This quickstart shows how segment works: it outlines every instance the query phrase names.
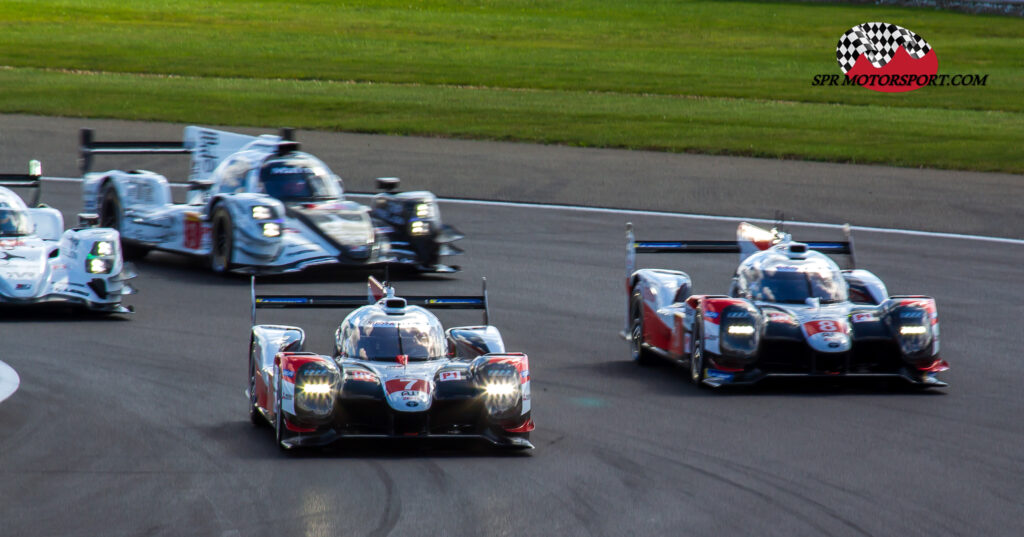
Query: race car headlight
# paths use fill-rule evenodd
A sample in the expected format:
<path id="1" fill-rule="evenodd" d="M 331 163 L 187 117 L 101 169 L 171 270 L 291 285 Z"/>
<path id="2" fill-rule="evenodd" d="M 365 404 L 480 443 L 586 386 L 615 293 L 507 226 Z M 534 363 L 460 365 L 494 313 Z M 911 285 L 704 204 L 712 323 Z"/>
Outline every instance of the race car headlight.
<path id="1" fill-rule="evenodd" d="M 416 205 L 415 211 L 418 218 L 424 218 L 422 219 L 432 218 L 434 215 L 434 207 L 433 203 L 426 202 L 428 203 L 420 203 Z"/>
<path id="2" fill-rule="evenodd" d="M 309 362 L 300 367 L 295 377 L 295 404 L 302 417 L 320 418 L 331 415 L 334 407 L 334 397 L 340 384 L 339 380 L 340 376 L 337 370 L 324 362 Z"/>
<path id="3" fill-rule="evenodd" d="M 86 263 L 86 271 L 93 274 L 102 274 L 107 273 L 111 270 L 112 266 L 106 259 L 98 258 L 89 258 Z"/>
<path id="4" fill-rule="evenodd" d="M 95 242 L 91 251 L 91 254 L 95 256 L 110 256 L 114 254 L 114 247 L 112 241 L 99 241 Z"/>
<path id="5" fill-rule="evenodd" d="M 410 234 L 414 236 L 419 236 L 428 234 L 430 231 L 430 227 L 428 222 L 418 220 L 414 221 L 410 224 Z"/>
<path id="6" fill-rule="evenodd" d="M 267 222 L 262 225 L 262 232 L 263 236 L 268 237 L 279 237 L 281 234 L 281 227 L 279 223 L 275 222 Z"/>
<path id="7" fill-rule="evenodd" d="M 267 220 L 273 218 L 273 211 L 268 206 L 256 205 L 258 206 L 253 206 L 251 210 L 252 218 L 256 220 Z"/>
<path id="8" fill-rule="evenodd" d="M 503 382 L 501 383 L 491 383 L 486 385 L 484 389 L 486 395 L 493 398 L 503 398 L 515 395 L 518 390 L 518 386 L 511 382 Z"/>
<path id="9" fill-rule="evenodd" d="M 905 325 L 900 327 L 899 331 L 901 336 L 914 335 L 923 335 L 927 333 L 927 327 L 922 325 Z"/>
<path id="10" fill-rule="evenodd" d="M 521 389 L 518 372 L 514 367 L 492 367 L 484 372 L 482 386 L 484 402 L 489 414 L 496 417 L 502 417 L 515 409 L 521 397 Z"/>
<path id="11" fill-rule="evenodd" d="M 748 336 L 753 335 L 755 330 L 752 324 L 734 324 L 727 327 L 727 334 L 734 336 Z"/>
<path id="12" fill-rule="evenodd" d="M 759 336 L 756 322 L 755 313 L 747 309 L 734 306 L 727 309 L 723 314 L 721 325 L 721 338 L 720 342 L 723 355 L 741 358 L 750 358 L 756 353 L 759 341 Z"/>
<path id="13" fill-rule="evenodd" d="M 324 382 L 307 382 L 301 386 L 302 393 L 307 396 L 315 396 L 326 395 L 331 392 L 331 384 Z"/>

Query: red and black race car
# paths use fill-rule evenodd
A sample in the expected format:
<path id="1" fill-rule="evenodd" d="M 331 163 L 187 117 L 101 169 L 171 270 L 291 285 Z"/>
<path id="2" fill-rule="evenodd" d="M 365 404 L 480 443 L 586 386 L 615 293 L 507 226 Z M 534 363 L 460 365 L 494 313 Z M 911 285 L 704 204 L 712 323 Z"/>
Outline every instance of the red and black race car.
<path id="1" fill-rule="evenodd" d="M 253 284 L 253 321 L 249 358 L 249 415 L 254 424 L 269 422 L 274 428 L 277 443 L 283 448 L 329 444 L 343 438 L 368 437 L 432 437 L 481 438 L 499 446 L 518 449 L 532 449 L 529 437 L 532 430 L 529 359 L 526 354 L 506 351 L 498 329 L 488 324 L 486 285 L 481 296 L 395 296 L 393 289 L 370 278 L 368 296 L 256 295 Z M 335 332 L 335 350 L 330 356 L 304 351 L 305 332 L 300 327 L 255 324 L 256 308 L 357 308 L 346 316 Z M 484 325 L 445 329 L 429 309 L 484 309 Z"/>
<path id="2" fill-rule="evenodd" d="M 825 253 L 853 255 L 852 240 L 837 242 L 794 242 L 789 234 L 740 223 L 735 241 L 635 241 L 630 225 L 627 232 L 627 326 L 623 336 L 630 342 L 633 359 L 643 363 L 659 356 L 688 366 L 694 384 L 714 387 L 755 383 L 768 377 L 804 376 L 839 377 L 898 377 L 923 387 L 946 387 L 936 375 L 950 367 L 939 355 L 939 322 L 934 298 L 915 295 L 890 296 L 881 280 L 867 270 L 843 270 Z M 692 294 L 690 276 L 678 270 L 635 269 L 636 253 L 739 253 L 741 258 L 728 295 Z"/>

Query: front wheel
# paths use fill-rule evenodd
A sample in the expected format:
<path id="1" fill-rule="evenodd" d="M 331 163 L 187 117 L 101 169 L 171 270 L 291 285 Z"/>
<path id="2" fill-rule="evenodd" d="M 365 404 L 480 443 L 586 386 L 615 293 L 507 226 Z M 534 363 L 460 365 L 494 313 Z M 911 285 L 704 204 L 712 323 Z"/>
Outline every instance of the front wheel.
<path id="1" fill-rule="evenodd" d="M 231 269 L 233 256 L 233 224 L 228 210 L 222 206 L 218 206 L 213 213 L 211 229 L 211 238 L 210 265 L 212 270 L 217 273 L 225 273 Z"/>
<path id="2" fill-rule="evenodd" d="M 642 365 L 649 365 L 653 362 L 653 358 L 649 350 L 644 349 L 643 326 L 643 304 L 641 295 L 638 291 L 633 293 L 631 300 L 630 315 L 630 343 L 631 353 L 633 360 Z"/>
<path id="3" fill-rule="evenodd" d="M 99 208 L 99 227 L 112 228 L 123 234 L 124 208 L 116 189 L 112 184 L 106 184 Z M 121 245 L 123 259 L 134 260 L 141 259 L 149 252 L 150 248 L 137 245 L 121 238 Z"/>
<path id="4" fill-rule="evenodd" d="M 693 344 L 690 360 L 690 372 L 691 382 L 700 387 L 704 386 L 703 382 L 705 378 L 704 352 L 703 349 L 703 338 L 699 326 L 703 321 L 699 316 L 694 322 L 694 329 L 692 333 Z"/>

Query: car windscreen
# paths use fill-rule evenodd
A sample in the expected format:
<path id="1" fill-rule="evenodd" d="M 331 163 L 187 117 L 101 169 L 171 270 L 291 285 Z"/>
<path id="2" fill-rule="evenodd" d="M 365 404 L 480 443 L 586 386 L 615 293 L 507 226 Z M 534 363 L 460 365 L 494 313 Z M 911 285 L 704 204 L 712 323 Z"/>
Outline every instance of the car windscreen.
<path id="1" fill-rule="evenodd" d="M 5 237 L 26 236 L 32 234 L 33 228 L 25 211 L 17 209 L 12 209 L 8 207 L 0 207 L 0 236 Z"/>
<path id="2" fill-rule="evenodd" d="M 444 353 L 443 342 L 436 341 L 427 327 L 415 326 L 398 326 L 394 323 L 373 323 L 354 330 L 348 354 L 354 357 L 366 360 L 394 361 L 398 355 L 406 355 L 410 361 L 424 361 L 443 357 Z"/>
<path id="3" fill-rule="evenodd" d="M 755 299 L 768 302 L 798 304 L 803 303 L 809 298 L 818 298 L 823 303 L 835 303 L 847 300 L 847 290 L 840 276 L 830 272 L 794 271 L 775 270 L 773 274 L 766 274 L 756 282 L 752 282 L 751 291 Z"/>
<path id="4" fill-rule="evenodd" d="M 260 185 L 267 194 L 283 201 L 289 201 L 335 199 L 341 197 L 342 193 L 338 184 L 327 168 L 318 161 L 307 159 L 283 159 L 267 162 L 260 171 Z"/>

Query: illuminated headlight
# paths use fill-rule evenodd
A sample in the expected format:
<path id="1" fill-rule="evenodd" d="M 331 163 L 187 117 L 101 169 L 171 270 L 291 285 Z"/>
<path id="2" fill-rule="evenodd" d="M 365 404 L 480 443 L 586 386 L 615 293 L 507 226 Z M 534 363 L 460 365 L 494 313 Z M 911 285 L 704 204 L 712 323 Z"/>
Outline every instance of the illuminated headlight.
<path id="1" fill-rule="evenodd" d="M 267 222 L 262 225 L 262 232 L 263 236 L 268 237 L 279 237 L 281 234 L 281 227 L 279 223 L 273 222 Z"/>
<path id="2" fill-rule="evenodd" d="M 269 207 L 257 205 L 258 206 L 253 206 L 251 210 L 252 214 L 252 218 L 256 220 L 267 220 L 273 218 L 273 213 Z"/>
<path id="3" fill-rule="evenodd" d="M 434 207 L 432 203 L 420 203 L 416 205 L 416 216 L 420 218 L 430 218 L 434 216 Z"/>
<path id="4" fill-rule="evenodd" d="M 927 327 L 922 325 L 905 325 L 900 327 L 900 335 L 923 335 L 927 333 Z"/>
<path id="5" fill-rule="evenodd" d="M 95 242 L 91 251 L 92 255 L 99 256 L 109 256 L 113 255 L 114 251 L 113 243 L 109 241 L 98 241 Z"/>
<path id="6" fill-rule="evenodd" d="M 330 393 L 332 389 L 330 383 L 306 383 L 301 388 L 304 395 L 311 395 L 315 396 L 320 395 L 326 395 Z"/>
<path id="7" fill-rule="evenodd" d="M 410 233 L 415 236 L 428 234 L 430 231 L 429 223 L 424 221 L 413 221 L 410 226 Z"/>
<path id="8" fill-rule="evenodd" d="M 519 387 L 515 383 L 509 382 L 502 382 L 500 383 L 493 383 L 485 385 L 485 394 L 491 397 L 509 397 L 515 395 L 518 391 Z"/>
<path id="9" fill-rule="evenodd" d="M 728 326 L 727 333 L 731 335 L 742 336 L 748 336 L 753 334 L 755 330 L 753 326 L 748 324 L 735 324 Z"/>
<path id="10" fill-rule="evenodd" d="M 93 258 L 88 260 L 86 268 L 89 273 L 97 274 L 110 272 L 109 271 L 111 267 L 107 260 L 98 258 Z"/>

